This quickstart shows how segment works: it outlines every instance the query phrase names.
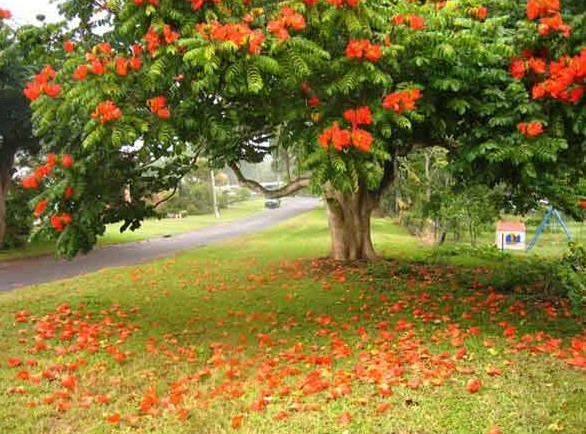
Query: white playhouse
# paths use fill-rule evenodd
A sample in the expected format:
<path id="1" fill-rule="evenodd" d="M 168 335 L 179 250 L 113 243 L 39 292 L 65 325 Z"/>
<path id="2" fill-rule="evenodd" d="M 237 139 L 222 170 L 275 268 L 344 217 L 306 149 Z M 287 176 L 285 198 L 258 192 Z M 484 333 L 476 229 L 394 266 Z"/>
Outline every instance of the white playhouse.
<path id="1" fill-rule="evenodd" d="M 496 238 L 496 244 L 499 250 L 525 250 L 526 240 L 526 228 L 525 224 L 521 222 L 504 221 L 500 221 L 497 223 Z"/>

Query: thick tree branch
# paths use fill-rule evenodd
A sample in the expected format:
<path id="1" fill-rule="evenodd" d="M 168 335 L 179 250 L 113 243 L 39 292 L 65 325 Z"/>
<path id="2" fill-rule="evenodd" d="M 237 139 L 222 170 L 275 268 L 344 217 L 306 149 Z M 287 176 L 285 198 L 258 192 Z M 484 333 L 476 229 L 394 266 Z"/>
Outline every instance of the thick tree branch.
<path id="1" fill-rule="evenodd" d="M 397 157 L 405 157 L 410 154 L 426 148 L 435 147 L 440 147 L 448 149 L 449 151 L 457 149 L 457 143 L 453 140 L 449 138 L 444 138 L 442 139 L 435 139 L 428 141 L 420 141 L 409 143 L 397 148 L 395 155 L 393 155 L 391 159 L 384 162 L 383 173 L 379 184 L 375 190 L 370 192 L 375 197 L 380 197 L 393 183 L 395 176 L 395 162 Z"/>
<path id="2" fill-rule="evenodd" d="M 376 197 L 380 197 L 392 184 L 395 178 L 395 163 L 396 157 L 392 157 L 391 160 L 385 161 L 383 169 L 383 174 L 375 191 L 373 192 Z"/>
<path id="3" fill-rule="evenodd" d="M 229 166 L 233 171 L 237 178 L 240 184 L 262 194 L 268 199 L 285 197 L 292 194 L 310 185 L 310 178 L 305 177 L 301 177 L 287 184 L 283 187 L 275 190 L 271 190 L 264 187 L 258 182 L 245 177 L 239 167 L 236 163 L 230 163 Z"/>
<path id="4" fill-rule="evenodd" d="M 156 208 L 162 204 L 168 201 L 174 197 L 178 189 L 178 186 L 175 186 L 171 193 L 162 199 L 161 199 L 154 204 L 152 208 Z"/>

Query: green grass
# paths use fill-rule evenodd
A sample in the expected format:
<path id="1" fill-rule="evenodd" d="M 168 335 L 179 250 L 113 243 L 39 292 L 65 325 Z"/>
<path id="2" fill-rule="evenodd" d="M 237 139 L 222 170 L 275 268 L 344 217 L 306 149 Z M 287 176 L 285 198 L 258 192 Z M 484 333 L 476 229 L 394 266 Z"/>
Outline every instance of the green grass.
<path id="1" fill-rule="evenodd" d="M 559 431 L 578 434 L 586 424 L 584 372 L 568 364 L 584 355 L 584 326 L 563 304 L 525 301 L 516 293 L 499 293 L 478 283 L 492 271 L 451 265 L 435 266 L 422 262 L 431 251 L 387 220 L 374 220 L 375 245 L 388 259 L 366 264 L 342 265 L 321 259 L 328 251 L 328 231 L 322 210 L 316 210 L 265 232 L 139 266 L 116 268 L 56 283 L 27 288 L 0 296 L 0 433 L 108 433 L 112 432 L 161 433 L 322 433 L 485 434 L 495 424 L 505 433 L 540 434 Z M 481 380 L 481 389 L 475 394 L 465 389 L 471 379 Z M 77 381 L 70 391 L 61 383 L 72 375 Z M 9 367 L 8 358 L 22 359 L 23 366 Z M 51 347 L 31 352 L 38 340 Z M 55 378 L 34 380 L 44 372 L 53 373 Z M 489 375 L 487 369 L 500 368 L 501 375 Z M 120 414 L 121 422 L 109 423 L 108 418 Z M 241 427 L 233 428 L 237 416 L 242 415 Z M 340 416 L 351 415 L 346 426 Z M 390 406 L 379 414 L 382 403 Z M 97 402 L 105 395 L 107 403 Z"/>
<path id="2" fill-rule="evenodd" d="M 212 214 L 185 217 L 180 219 L 167 218 L 146 220 L 138 230 L 119 233 L 120 224 L 114 224 L 108 225 L 105 233 L 98 241 L 98 246 L 117 244 L 140 241 L 163 236 L 180 234 L 210 226 L 226 223 L 237 219 L 247 217 L 264 209 L 264 199 L 254 199 L 230 205 L 230 208 L 221 210 L 219 220 Z M 39 241 L 38 242 L 28 243 L 19 249 L 9 250 L 0 250 L 0 262 L 10 260 L 27 258 L 54 253 L 53 243 Z"/>

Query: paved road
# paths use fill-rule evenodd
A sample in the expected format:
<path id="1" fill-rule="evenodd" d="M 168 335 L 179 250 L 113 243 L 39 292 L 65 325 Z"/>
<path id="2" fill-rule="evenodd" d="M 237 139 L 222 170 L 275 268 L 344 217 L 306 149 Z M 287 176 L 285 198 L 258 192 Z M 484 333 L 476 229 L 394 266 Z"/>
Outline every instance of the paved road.
<path id="1" fill-rule="evenodd" d="M 260 231 L 301 213 L 306 212 L 316 207 L 318 203 L 316 199 L 300 198 L 287 198 L 282 203 L 281 208 L 266 210 L 252 216 L 232 222 L 205 228 L 191 232 L 166 238 L 159 238 L 143 241 L 103 247 L 95 250 L 86 255 L 81 255 L 70 261 L 62 260 L 49 256 L 4 262 L 0 262 L 0 292 L 13 290 L 20 287 L 49 282 L 79 275 L 109 267 L 135 264 L 174 254 L 174 253 Z"/>

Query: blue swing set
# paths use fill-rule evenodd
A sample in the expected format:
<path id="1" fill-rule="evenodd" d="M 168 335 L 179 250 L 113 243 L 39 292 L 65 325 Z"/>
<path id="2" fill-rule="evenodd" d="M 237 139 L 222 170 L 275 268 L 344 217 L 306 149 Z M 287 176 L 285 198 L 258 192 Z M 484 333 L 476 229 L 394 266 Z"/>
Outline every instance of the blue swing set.
<path id="1" fill-rule="evenodd" d="M 552 206 L 550 206 L 544 218 L 540 224 L 534 236 L 531 241 L 527 246 L 526 251 L 529 251 L 533 248 L 550 221 L 550 220 L 553 215 L 559 223 L 561 227 L 565 233 L 569 243 L 570 242 L 573 241 L 573 237 L 566 223 L 560 213 Z"/>

